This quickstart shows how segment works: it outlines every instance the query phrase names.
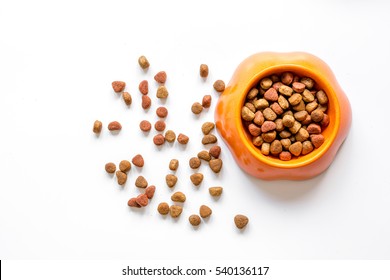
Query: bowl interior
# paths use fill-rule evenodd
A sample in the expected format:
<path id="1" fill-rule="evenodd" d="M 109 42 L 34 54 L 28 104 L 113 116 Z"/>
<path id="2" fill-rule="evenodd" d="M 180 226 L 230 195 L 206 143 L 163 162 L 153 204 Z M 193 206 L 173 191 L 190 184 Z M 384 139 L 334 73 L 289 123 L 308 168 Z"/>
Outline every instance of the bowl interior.
<path id="1" fill-rule="evenodd" d="M 249 81 L 242 93 L 240 102 L 237 102 L 240 107 L 237 111 L 241 113 L 241 108 L 244 104 L 248 91 L 253 87 L 257 85 L 262 78 L 275 74 L 279 75 L 280 74 L 289 71 L 302 77 L 306 76 L 311 78 L 315 81 L 316 87 L 315 85 L 316 90 L 321 89 L 325 91 L 328 97 L 328 109 L 326 113 L 329 117 L 330 121 L 329 126 L 322 130 L 322 134 L 326 141 L 317 149 L 315 149 L 309 154 L 297 157 L 293 157 L 290 161 L 283 161 L 276 157 L 263 155 L 258 147 L 254 146 L 252 142 L 252 137 L 244 126 L 240 115 L 237 119 L 239 120 L 237 124 L 240 128 L 239 130 L 247 148 L 255 157 L 269 165 L 281 168 L 295 168 L 309 164 L 321 157 L 329 148 L 335 139 L 339 128 L 340 116 L 340 111 L 339 104 L 336 93 L 329 81 L 328 81 L 318 73 L 304 67 L 296 65 L 278 65 L 267 68 L 258 73 Z"/>

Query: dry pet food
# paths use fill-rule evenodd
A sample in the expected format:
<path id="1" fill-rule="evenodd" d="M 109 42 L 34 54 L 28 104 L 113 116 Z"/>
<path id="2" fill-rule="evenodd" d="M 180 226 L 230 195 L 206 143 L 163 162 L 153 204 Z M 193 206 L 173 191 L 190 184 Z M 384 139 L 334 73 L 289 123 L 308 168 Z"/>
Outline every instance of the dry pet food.
<path id="1" fill-rule="evenodd" d="M 106 172 L 111 174 L 114 173 L 115 173 L 116 169 L 116 165 L 114 163 L 110 162 L 105 164 L 105 168 Z"/>
<path id="2" fill-rule="evenodd" d="M 161 120 L 160 120 L 156 121 L 156 122 L 154 126 L 156 131 L 160 131 L 161 132 L 165 130 L 166 126 L 165 122 Z"/>
<path id="3" fill-rule="evenodd" d="M 142 104 L 141 102 L 142 108 L 146 110 L 146 109 L 150 108 L 151 104 L 151 100 L 149 96 L 145 95 L 143 95 L 142 98 Z"/>
<path id="4" fill-rule="evenodd" d="M 200 67 L 200 75 L 202 78 L 206 78 L 208 76 L 209 72 L 209 70 L 208 65 L 204 64 L 201 64 Z"/>
<path id="5" fill-rule="evenodd" d="M 178 135 L 177 141 L 181 144 L 187 144 L 189 141 L 189 137 L 181 133 Z"/>
<path id="6" fill-rule="evenodd" d="M 139 87 L 139 91 L 142 92 L 140 93 L 144 95 L 148 94 L 149 89 L 148 85 L 148 81 L 146 80 L 144 80 L 140 82 Z"/>
<path id="7" fill-rule="evenodd" d="M 258 84 L 247 93 L 247 97 L 244 105 L 241 111 L 241 115 L 244 125 L 251 136 L 253 144 L 259 148 L 262 154 L 278 158 L 285 161 L 310 153 L 314 148 L 318 148 L 326 141 L 322 133 L 329 123 L 329 116 L 326 114 L 328 106 L 328 98 L 326 94 L 323 90 L 319 89 L 314 80 L 308 77 L 300 77 L 290 72 L 284 72 L 279 76 L 275 75 L 261 79 Z"/>
<path id="8" fill-rule="evenodd" d="M 154 195 L 156 188 L 154 185 L 150 185 L 152 186 L 148 186 L 145 190 L 145 193 L 148 198 L 148 199 L 152 199 Z"/>
<path id="9" fill-rule="evenodd" d="M 212 98 L 211 95 L 205 95 L 202 100 L 202 106 L 205 108 L 209 108 L 211 105 Z"/>
<path id="10" fill-rule="evenodd" d="M 137 196 L 136 199 L 137 204 L 141 206 L 142 207 L 143 207 L 147 206 L 149 201 L 147 195 L 145 194 L 141 194 Z"/>
<path id="11" fill-rule="evenodd" d="M 222 80 L 218 80 L 216 81 L 215 81 L 213 85 L 214 89 L 218 92 L 223 92 L 225 89 L 225 84 Z"/>
<path id="12" fill-rule="evenodd" d="M 206 134 L 208 135 L 204 135 L 202 139 L 202 144 L 205 145 L 209 144 L 213 144 L 217 142 L 217 137 L 215 135 L 211 134 Z"/>
<path id="13" fill-rule="evenodd" d="M 200 159 L 197 157 L 192 157 L 189 161 L 189 165 L 191 169 L 196 169 L 200 167 L 201 163 Z"/>
<path id="14" fill-rule="evenodd" d="M 221 159 L 213 159 L 209 161 L 209 165 L 212 171 L 216 173 L 219 173 L 222 167 L 223 163 Z"/>
<path id="15" fill-rule="evenodd" d="M 155 81 L 157 81 L 159 83 L 164 84 L 166 82 L 167 76 L 166 72 L 165 71 L 161 71 L 157 73 L 154 77 Z"/>
<path id="16" fill-rule="evenodd" d="M 94 123 L 93 128 L 93 132 L 97 134 L 99 134 L 101 132 L 102 128 L 102 122 L 98 120 L 97 119 Z"/>
<path id="17" fill-rule="evenodd" d="M 180 192 L 176 192 L 172 194 L 171 199 L 171 200 L 175 202 L 179 202 L 184 203 L 186 201 L 186 197 L 184 193 Z"/>
<path id="18" fill-rule="evenodd" d="M 198 158 L 206 161 L 210 161 L 211 159 L 211 157 L 208 151 L 204 150 L 200 152 L 197 155 Z"/>
<path id="19" fill-rule="evenodd" d="M 154 136 L 153 139 L 154 144 L 158 146 L 163 145 L 165 141 L 165 139 L 164 135 L 160 134 L 158 134 Z"/>
<path id="20" fill-rule="evenodd" d="M 143 155 L 138 154 L 137 155 L 133 157 L 132 162 L 135 166 L 139 167 L 143 167 L 144 165 L 144 160 L 142 156 Z"/>
<path id="21" fill-rule="evenodd" d="M 144 177 L 140 175 L 141 176 L 138 176 L 135 182 L 135 186 L 141 188 L 146 188 L 148 186 L 148 182 L 147 181 Z"/>
<path id="22" fill-rule="evenodd" d="M 208 135 L 214 128 L 215 126 L 213 122 L 206 122 L 204 123 L 203 123 L 201 128 L 202 132 L 204 135 Z"/>
<path id="23" fill-rule="evenodd" d="M 158 107 L 156 110 L 156 113 L 158 117 L 163 118 L 167 117 L 168 113 L 168 111 L 166 107 L 160 106 L 162 107 Z"/>
<path id="24" fill-rule="evenodd" d="M 203 107 L 199 102 L 195 102 L 191 107 L 191 109 L 192 113 L 196 114 L 200 114 L 202 112 L 203 108 Z"/>
<path id="25" fill-rule="evenodd" d="M 201 222 L 201 219 L 199 215 L 194 214 L 189 217 L 189 221 L 192 226 L 199 226 Z"/>
<path id="26" fill-rule="evenodd" d="M 172 143 L 174 142 L 176 138 L 176 133 L 175 135 L 174 131 L 170 130 L 167 130 L 165 134 L 165 139 L 167 142 Z"/>
<path id="27" fill-rule="evenodd" d="M 203 180 L 204 177 L 202 173 L 195 173 L 190 176 L 190 178 L 191 182 L 196 186 L 200 185 Z"/>
<path id="28" fill-rule="evenodd" d="M 221 151 L 221 147 L 217 145 L 216 145 L 212 147 L 211 147 L 209 151 L 209 153 L 212 157 L 217 158 L 219 158 Z"/>
<path id="29" fill-rule="evenodd" d="M 249 221 L 248 217 L 247 217 L 244 215 L 239 214 L 234 217 L 234 222 L 237 228 L 242 229 L 247 225 Z"/>
<path id="30" fill-rule="evenodd" d="M 116 171 L 116 175 L 118 184 L 120 185 L 124 185 L 126 183 L 127 179 L 127 174 L 124 172 L 120 171 Z"/>
<path id="31" fill-rule="evenodd" d="M 169 203 L 163 202 L 159 204 L 157 209 L 160 214 L 163 215 L 167 215 L 169 213 L 170 209 L 169 205 L 167 204 Z"/>
<path id="32" fill-rule="evenodd" d="M 200 208 L 199 212 L 201 217 L 204 218 L 205 218 L 209 217 L 212 213 L 212 212 L 211 208 L 205 205 L 202 205 Z"/>
<path id="33" fill-rule="evenodd" d="M 169 165 L 169 169 L 173 171 L 176 171 L 177 170 L 179 165 L 179 161 L 176 159 L 171 159 Z"/>
<path id="34" fill-rule="evenodd" d="M 171 217 L 176 218 L 180 216 L 183 210 L 183 208 L 181 206 L 177 205 L 171 205 L 169 209 L 169 214 L 170 212 Z"/>
<path id="35" fill-rule="evenodd" d="M 126 105 L 129 105 L 127 106 L 131 105 L 132 101 L 132 99 L 131 95 L 127 92 L 123 92 L 122 95 L 122 97 Z"/>
<path id="36" fill-rule="evenodd" d="M 220 196 L 222 194 L 223 188 L 219 186 L 215 187 L 210 187 L 209 190 L 210 195 L 215 197 L 216 196 Z"/>
<path id="37" fill-rule="evenodd" d="M 164 86 L 162 85 L 158 87 L 157 92 L 156 94 L 157 98 L 167 98 L 169 94 L 167 88 Z"/>
<path id="38" fill-rule="evenodd" d="M 166 178 L 166 182 L 167 186 L 171 188 L 175 186 L 177 182 L 178 178 L 175 175 L 171 174 L 167 174 L 165 180 Z"/>
<path id="39" fill-rule="evenodd" d="M 125 172 L 125 173 L 129 171 L 131 168 L 131 163 L 127 160 L 122 160 L 119 165 L 119 167 L 120 171 Z"/>
<path id="40" fill-rule="evenodd" d="M 122 92 L 125 89 L 126 83 L 122 81 L 115 81 L 113 82 L 112 83 L 112 87 L 115 92 L 118 93 Z"/>
<path id="41" fill-rule="evenodd" d="M 141 207 L 137 202 L 136 200 L 138 199 L 134 197 L 130 199 L 129 198 L 128 205 L 128 206 L 137 208 L 141 208 Z"/>
<path id="42" fill-rule="evenodd" d="M 122 129 L 122 127 L 120 123 L 116 121 L 112 121 L 114 122 L 110 122 L 108 125 L 108 129 L 111 131 L 118 131 Z"/>
<path id="43" fill-rule="evenodd" d="M 151 123 L 149 121 L 145 120 L 144 120 L 142 121 L 141 121 L 139 126 L 142 131 L 147 132 L 151 130 Z"/>
<path id="44" fill-rule="evenodd" d="M 143 55 L 139 57 L 138 62 L 140 66 L 142 69 L 146 69 L 149 68 L 150 64 L 148 60 L 145 56 L 143 56 Z"/>

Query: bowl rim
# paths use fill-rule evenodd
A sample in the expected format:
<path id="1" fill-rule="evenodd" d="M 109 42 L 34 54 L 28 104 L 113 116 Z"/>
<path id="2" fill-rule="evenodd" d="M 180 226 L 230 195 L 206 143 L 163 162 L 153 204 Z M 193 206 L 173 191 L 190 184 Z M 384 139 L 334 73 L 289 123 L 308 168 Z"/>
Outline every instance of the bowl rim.
<path id="1" fill-rule="evenodd" d="M 321 158 L 330 148 L 336 139 L 340 126 L 340 119 L 341 115 L 340 108 L 340 103 L 338 99 L 336 91 L 332 85 L 331 81 L 327 79 L 326 75 L 322 75 L 314 70 L 299 64 L 287 63 L 277 63 L 279 64 L 269 66 L 256 73 L 246 82 L 242 89 L 239 102 L 236 102 L 236 107 L 234 119 L 238 132 L 239 137 L 247 147 L 249 152 L 258 160 L 270 166 L 287 169 L 291 169 L 309 165 Z M 323 144 L 312 152 L 306 155 L 287 161 L 283 161 L 277 158 L 270 156 L 263 155 L 260 151 L 246 136 L 247 133 L 241 117 L 241 109 L 244 104 L 248 91 L 263 78 L 275 74 L 282 73 L 284 72 L 291 72 L 295 74 L 303 75 L 312 78 L 319 87 L 327 93 L 329 105 L 331 103 L 335 113 L 335 117 L 331 119 L 333 129 L 330 131 L 330 135 L 326 138 Z"/>

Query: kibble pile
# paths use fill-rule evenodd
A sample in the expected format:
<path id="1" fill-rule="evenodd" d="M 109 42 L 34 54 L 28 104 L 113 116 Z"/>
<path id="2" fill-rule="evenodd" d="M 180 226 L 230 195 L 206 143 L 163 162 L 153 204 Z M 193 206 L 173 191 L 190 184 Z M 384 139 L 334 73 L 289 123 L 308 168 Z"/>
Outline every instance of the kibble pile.
<path id="1" fill-rule="evenodd" d="M 210 149 L 201 151 L 195 156 L 189 158 L 188 163 L 190 167 L 194 172 L 189 178 L 194 186 L 199 186 L 202 182 L 204 178 L 203 174 L 195 171 L 201 166 L 202 162 L 207 163 L 214 173 L 219 173 L 223 165 L 223 161 L 220 159 L 221 147 L 216 144 L 218 140 L 216 136 L 212 132 L 216 126 L 211 122 L 206 122 L 200 127 L 203 133 L 203 137 L 201 141 L 203 145 L 213 145 Z M 172 143 L 176 141 L 181 145 L 186 145 L 190 140 L 188 136 L 181 132 L 177 134 L 172 130 L 166 130 L 166 126 L 165 119 L 168 115 L 168 108 L 160 105 L 155 112 L 159 119 L 153 125 L 147 120 L 142 120 L 139 124 L 139 129 L 144 132 L 150 132 L 153 126 L 157 133 L 153 137 L 153 143 L 158 146 L 164 145 L 165 142 Z M 137 154 L 130 161 L 125 159 L 120 162 L 118 170 L 115 163 L 109 162 L 105 164 L 105 171 L 116 176 L 117 182 L 120 186 L 124 186 L 128 178 L 128 173 L 131 169 L 132 165 L 142 168 L 146 162 L 141 154 Z M 163 188 L 158 188 L 154 185 L 150 185 L 144 176 L 141 175 L 136 178 L 134 185 L 141 191 L 138 196 L 130 198 L 127 203 L 129 207 L 136 208 L 146 207 L 154 196 L 155 192 Z M 177 218 L 181 216 L 185 202 L 187 198 L 183 192 L 177 191 L 171 195 L 171 205 L 166 202 L 158 203 L 157 212 L 162 215 L 169 215 L 173 218 Z M 154 80 L 159 84 L 156 93 L 156 97 L 160 99 L 165 99 L 170 95 L 165 85 L 167 78 L 167 73 L 163 70 L 154 75 Z M 199 214 L 191 214 L 188 218 L 189 223 L 193 226 L 199 226 L 202 220 L 209 217 L 212 213 L 212 209 L 206 205 L 199 206 Z M 149 83 L 146 79 L 139 83 L 138 89 L 142 96 L 142 101 L 141 105 L 144 110 L 148 110 L 151 106 L 152 100 L 149 96 Z M 113 91 L 122 95 L 123 101 L 127 106 L 131 106 L 132 102 L 132 97 L 129 92 L 125 91 L 126 87 L 126 83 L 122 81 L 114 81 L 112 84 Z M 174 188 L 178 180 L 175 173 L 179 166 L 179 159 L 171 159 L 168 168 L 173 172 L 168 174 L 164 177 L 168 188 Z M 195 114 L 200 114 L 204 108 L 209 108 L 212 101 L 211 95 L 205 95 L 201 102 L 195 102 L 191 107 L 191 111 Z M 249 221 L 247 217 L 243 215 L 235 215 L 234 222 L 238 228 L 243 229 Z M 117 121 L 113 121 L 108 124 L 107 129 L 117 134 L 121 131 L 122 125 Z M 219 186 L 214 186 L 209 188 L 209 195 L 216 197 L 222 195 L 223 187 Z M 140 56 L 138 62 L 141 68 L 147 71 L 150 65 L 149 60 L 144 56 Z M 199 74 L 202 78 L 206 79 L 209 73 L 209 67 L 205 64 L 200 64 Z M 93 125 L 93 132 L 98 136 L 101 132 L 103 127 L 102 121 L 96 120 Z M 222 80 L 218 80 L 212 85 L 217 92 L 223 92 L 225 88 L 225 84 Z"/>
<path id="2" fill-rule="evenodd" d="M 290 72 L 285 72 L 280 75 L 273 75 L 261 79 L 258 84 L 250 90 L 247 94 L 245 103 L 241 111 L 241 115 L 244 126 L 252 137 L 252 141 L 254 145 L 260 148 L 262 155 L 277 157 L 281 160 L 286 161 L 290 160 L 294 157 L 303 156 L 310 153 L 316 148 L 318 148 L 324 143 L 325 139 L 321 132 L 329 125 L 330 119 L 326 113 L 328 109 L 328 98 L 326 93 L 317 87 L 314 80 L 308 77 L 300 77 Z"/>

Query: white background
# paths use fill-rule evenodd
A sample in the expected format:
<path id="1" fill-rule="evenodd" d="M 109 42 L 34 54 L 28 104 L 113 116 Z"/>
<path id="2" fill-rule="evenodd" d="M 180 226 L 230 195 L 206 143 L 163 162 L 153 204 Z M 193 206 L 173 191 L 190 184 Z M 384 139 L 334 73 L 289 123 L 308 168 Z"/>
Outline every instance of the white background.
<path id="1" fill-rule="evenodd" d="M 388 129 L 390 42 L 390 4 L 385 1 L 191 1 L 7 1 L 1 0 L 0 8 L 0 258 L 17 259 L 218 259 L 390 259 L 390 195 Z M 206 165 L 200 166 L 206 180 L 196 189 L 189 180 L 188 159 L 202 149 L 200 127 L 203 122 L 213 120 L 213 109 L 219 96 L 211 87 L 216 78 L 228 82 L 237 65 L 248 56 L 259 51 L 305 51 L 318 56 L 329 64 L 349 98 L 353 109 L 353 124 L 349 135 L 330 168 L 320 176 L 306 181 L 263 181 L 246 175 L 236 164 L 221 138 L 223 169 L 219 175 L 213 174 Z M 152 144 L 153 130 L 146 136 L 137 127 L 142 119 L 157 120 L 154 110 L 163 103 L 155 97 L 156 85 L 152 76 L 161 69 L 168 73 L 167 87 L 170 94 L 165 104 L 168 108 L 167 128 L 190 135 L 191 140 L 185 149 L 176 144 L 157 148 Z M 180 160 L 176 190 L 187 194 L 183 215 L 177 220 L 161 217 L 155 209 L 160 201 L 168 201 L 172 192 L 165 184 L 169 160 L 174 157 Z M 113 178 L 105 173 L 103 164 L 131 158 L 141 152 L 146 162 L 144 169 L 131 169 L 126 187 L 119 187 Z M 127 200 L 139 193 L 133 182 L 140 173 L 157 186 L 156 194 L 148 207 L 141 210 L 127 208 Z M 187 219 L 203 203 L 213 208 L 213 216 L 196 230 L 191 227 Z M 125 80 L 134 102 L 128 109 L 119 96 L 111 90 L 112 80 Z M 196 117 L 190 112 L 191 103 L 200 100 L 205 93 L 213 95 L 212 108 Z M 138 83 L 144 79 L 148 79 L 153 106 L 147 113 L 142 109 Z M 233 218 L 236 213 L 246 214 L 251 220 L 245 231 L 235 229 Z M 105 127 L 112 120 L 121 121 L 123 128 L 119 135 L 111 135 Z M 208 194 L 208 186 L 222 185 L 225 191 L 220 199 L 214 200 Z M 137 58 L 144 53 L 152 65 L 146 73 L 138 67 Z M 91 132 L 94 119 L 100 119 L 105 126 L 99 138 Z M 198 73 L 201 62 L 210 66 L 210 75 L 204 82 Z"/>

